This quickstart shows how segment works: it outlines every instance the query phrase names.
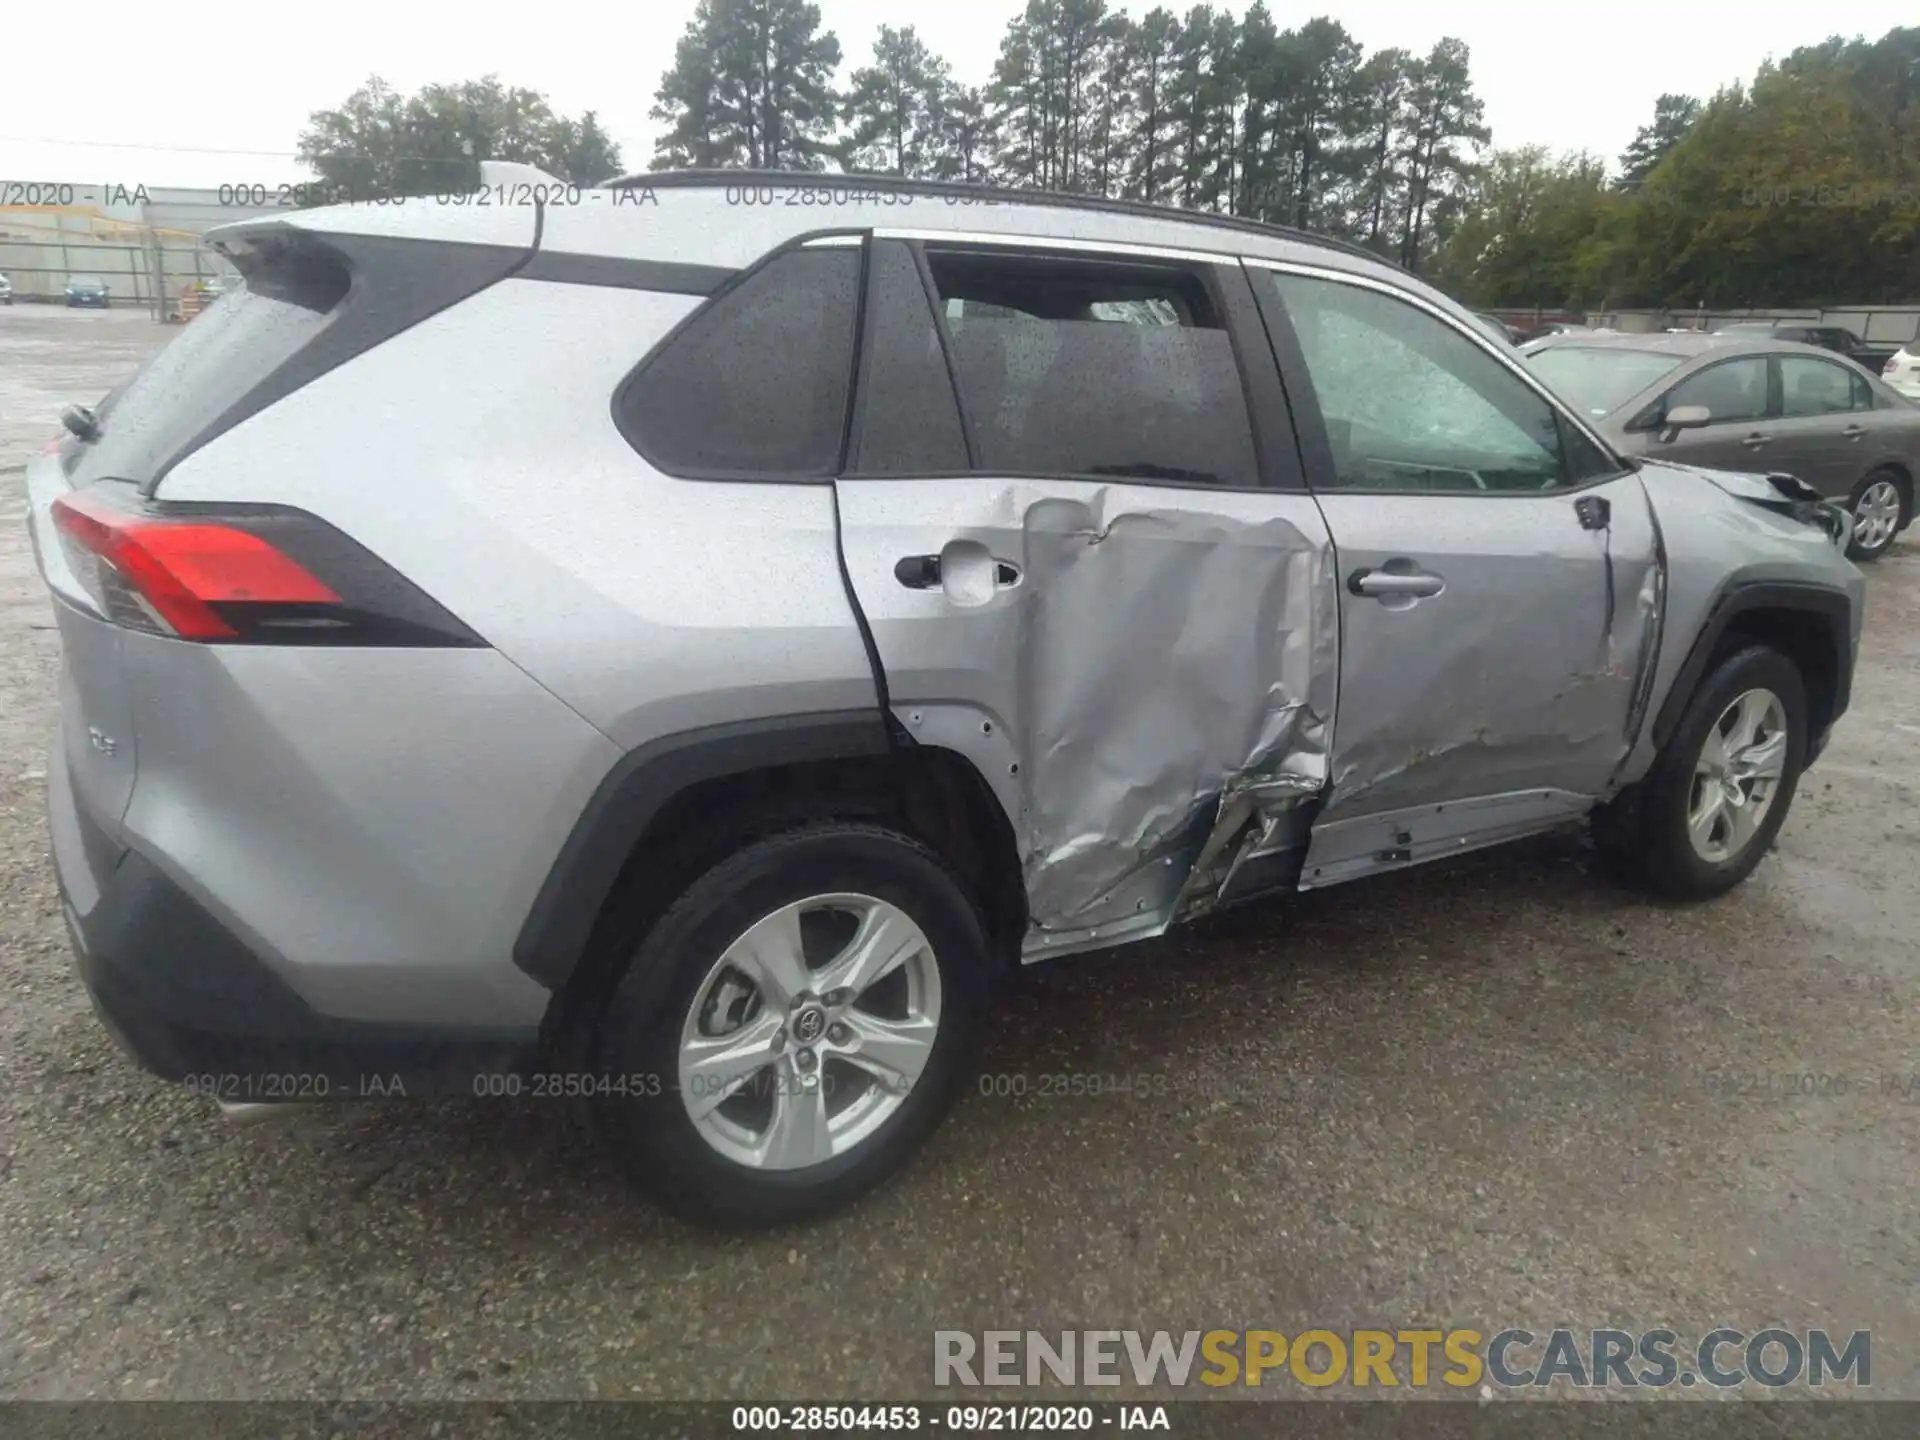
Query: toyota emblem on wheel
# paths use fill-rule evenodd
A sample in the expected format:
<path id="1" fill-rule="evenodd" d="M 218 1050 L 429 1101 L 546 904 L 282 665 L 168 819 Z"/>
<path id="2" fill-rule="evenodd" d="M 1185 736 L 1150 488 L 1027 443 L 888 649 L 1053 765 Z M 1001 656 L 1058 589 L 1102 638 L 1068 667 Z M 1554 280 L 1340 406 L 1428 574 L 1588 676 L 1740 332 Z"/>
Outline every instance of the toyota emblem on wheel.
<path id="1" fill-rule="evenodd" d="M 793 1023 L 794 1036 L 797 1042 L 803 1045 L 812 1045 L 820 1039 L 826 1028 L 825 1012 L 818 1006 L 809 1005 L 795 1015 Z"/>

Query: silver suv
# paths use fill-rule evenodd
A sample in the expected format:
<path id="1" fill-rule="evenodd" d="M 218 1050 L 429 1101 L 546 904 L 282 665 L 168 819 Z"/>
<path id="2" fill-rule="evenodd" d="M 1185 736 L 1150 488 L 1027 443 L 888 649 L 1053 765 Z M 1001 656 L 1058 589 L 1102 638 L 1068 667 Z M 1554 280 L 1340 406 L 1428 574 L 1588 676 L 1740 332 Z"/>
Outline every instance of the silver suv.
<path id="1" fill-rule="evenodd" d="M 1714 896 L 1754 868 L 1849 697 L 1864 582 L 1842 553 L 1846 518 L 1789 480 L 1624 460 L 1465 310 L 1363 251 L 1300 233 L 1116 203 L 875 180 L 729 173 L 639 176 L 562 204 L 344 206 L 238 223 L 213 237 L 247 279 L 31 465 L 32 530 L 63 638 L 66 678 L 49 790 L 54 848 L 81 971 L 104 1021 L 145 1066 L 226 1099 L 293 1100 L 439 1091 L 582 1098 L 635 1176 L 685 1212 L 719 1222 L 770 1222 L 838 1203 L 898 1167 L 958 1093 L 996 982 L 1022 963 L 1122 944 L 1252 896 L 1329 886 L 1594 817 L 1602 844 L 1669 895 Z"/>

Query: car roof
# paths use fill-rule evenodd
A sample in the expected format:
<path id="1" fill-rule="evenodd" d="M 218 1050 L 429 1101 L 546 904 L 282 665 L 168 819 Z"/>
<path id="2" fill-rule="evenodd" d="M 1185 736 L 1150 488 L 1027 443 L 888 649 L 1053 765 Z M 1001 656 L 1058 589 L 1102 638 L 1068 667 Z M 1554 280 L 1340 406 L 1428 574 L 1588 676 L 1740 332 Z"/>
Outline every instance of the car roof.
<path id="1" fill-rule="evenodd" d="M 1356 242 L 1288 226 L 1274 225 L 1235 216 L 1091 195 L 884 175 L 729 169 L 692 169 L 628 175 L 605 183 L 604 190 L 733 187 L 749 185 L 811 185 L 841 189 L 948 197 L 993 203 L 996 207 L 1025 207 L 1074 210 L 1093 215 L 1125 216 L 1185 227 L 1195 226 L 1259 236 L 1332 250 L 1405 273 L 1397 262 Z M 888 218 L 905 220 L 905 213 Z M 987 222 L 987 213 L 976 217 Z"/>
<path id="2" fill-rule="evenodd" d="M 1552 348 L 1618 349 L 1670 354 L 1686 359 L 1709 354 L 1724 356 L 1778 354 L 1803 354 L 1831 361 L 1845 359 L 1829 349 L 1752 332 L 1733 333 L 1724 331 L 1708 333 L 1590 333 L 1547 336 L 1529 346 L 1531 352 Z"/>

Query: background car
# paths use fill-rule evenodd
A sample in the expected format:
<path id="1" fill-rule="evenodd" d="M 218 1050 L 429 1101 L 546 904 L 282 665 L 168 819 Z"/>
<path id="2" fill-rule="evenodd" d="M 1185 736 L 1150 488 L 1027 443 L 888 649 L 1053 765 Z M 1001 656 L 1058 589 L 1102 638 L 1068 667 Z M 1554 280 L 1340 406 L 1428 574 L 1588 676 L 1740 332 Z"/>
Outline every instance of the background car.
<path id="1" fill-rule="evenodd" d="M 1864 368 L 1828 350 L 1743 331 L 1724 330 L 1710 335 L 1578 335 L 1535 341 L 1522 350 L 1537 373 L 1596 422 L 1623 453 L 1723 470 L 1788 473 L 1847 506 L 1854 516 L 1850 554 L 1857 559 L 1877 559 L 1912 520 L 1914 475 L 1920 472 L 1920 411 Z"/>
<path id="2" fill-rule="evenodd" d="M 64 288 L 64 302 L 69 307 L 85 307 L 110 308 L 110 291 L 106 283 L 97 276 L 83 275 L 70 277 Z"/>
<path id="3" fill-rule="evenodd" d="M 1510 344 L 1519 344 L 1524 337 L 1521 331 L 1494 315 L 1484 312 L 1474 311 L 1474 316 L 1490 334 Z"/>
<path id="4" fill-rule="evenodd" d="M 1888 357 L 1881 368 L 1881 379 L 1893 390 L 1910 399 L 1920 400 L 1920 338 L 1907 343 Z"/>
<path id="5" fill-rule="evenodd" d="M 10 282 L 6 275 L 0 273 L 0 304 L 8 305 L 12 304 L 12 290 Z"/>
<path id="6" fill-rule="evenodd" d="M 1715 333 L 1738 337 L 1769 336 L 1774 339 L 1810 345 L 1844 355 L 1867 368 L 1878 370 L 1894 352 L 1888 347 L 1869 344 L 1851 330 L 1844 327 L 1783 320 L 1738 322 L 1723 326 Z"/>

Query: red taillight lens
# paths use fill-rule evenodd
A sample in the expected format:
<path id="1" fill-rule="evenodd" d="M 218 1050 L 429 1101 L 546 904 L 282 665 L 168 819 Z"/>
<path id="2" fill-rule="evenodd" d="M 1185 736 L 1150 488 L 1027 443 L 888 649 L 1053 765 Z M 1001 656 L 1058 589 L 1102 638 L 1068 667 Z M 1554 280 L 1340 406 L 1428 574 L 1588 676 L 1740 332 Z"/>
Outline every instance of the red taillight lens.
<path id="1" fill-rule="evenodd" d="M 165 632 L 192 640 L 234 639 L 241 633 L 212 607 L 223 603 L 337 605 L 339 595 L 261 537 L 230 526 L 153 518 L 122 511 L 77 491 L 54 501 L 51 510 L 56 527 L 94 559 L 95 597 L 118 619 L 137 624 L 142 613 Z M 135 599 L 136 615 L 128 615 L 115 599 Z M 131 596 L 115 594 L 123 586 L 131 590 Z"/>
<path id="2" fill-rule="evenodd" d="M 484 647 L 485 641 L 371 551 L 311 513 L 278 504 L 154 501 L 123 481 L 104 481 L 63 495 L 51 505 L 51 518 L 76 577 L 108 620 L 126 627 L 182 640 L 253 645 L 420 647 Z"/>

